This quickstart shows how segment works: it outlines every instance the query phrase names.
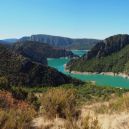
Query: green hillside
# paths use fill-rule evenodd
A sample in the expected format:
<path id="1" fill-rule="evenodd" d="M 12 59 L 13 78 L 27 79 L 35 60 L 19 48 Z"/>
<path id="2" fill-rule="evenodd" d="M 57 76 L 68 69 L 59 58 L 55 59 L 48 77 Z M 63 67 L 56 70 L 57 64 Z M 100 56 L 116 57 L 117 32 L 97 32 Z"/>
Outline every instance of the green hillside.
<path id="1" fill-rule="evenodd" d="M 72 71 L 90 72 L 99 72 L 97 73 L 104 72 L 112 72 L 116 73 L 123 72 L 127 74 L 129 73 L 129 39 L 127 42 L 127 37 L 129 36 L 116 35 L 118 36 L 111 37 L 106 40 L 111 42 L 106 42 L 106 47 L 103 45 L 105 45 L 104 43 L 100 43 L 95 46 L 88 54 L 81 58 L 79 59 L 73 60 L 66 66 Z M 126 38 L 126 43 L 125 41 Z"/>

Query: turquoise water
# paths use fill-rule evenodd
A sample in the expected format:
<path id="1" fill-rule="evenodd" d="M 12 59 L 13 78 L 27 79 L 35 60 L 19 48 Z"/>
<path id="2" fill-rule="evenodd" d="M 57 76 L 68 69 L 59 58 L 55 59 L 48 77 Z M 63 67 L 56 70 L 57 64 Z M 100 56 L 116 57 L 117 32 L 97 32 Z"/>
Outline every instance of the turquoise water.
<path id="1" fill-rule="evenodd" d="M 59 71 L 69 75 L 73 77 L 77 78 L 84 81 L 95 81 L 97 85 L 103 86 L 107 86 L 120 87 L 129 88 L 129 79 L 126 79 L 118 76 L 112 77 L 114 76 L 102 75 L 96 74 L 94 75 L 90 74 L 92 75 L 88 75 L 72 74 L 64 71 L 64 64 L 65 64 L 71 59 L 65 58 L 60 58 L 58 59 L 48 59 L 48 65 L 55 68 Z M 81 55 L 80 56 L 84 54 L 85 53 L 87 52 L 85 51 L 82 52 L 74 51 L 77 55 L 77 53 L 81 53 Z"/>
<path id="2" fill-rule="evenodd" d="M 87 53 L 89 51 L 87 50 L 72 50 L 73 53 L 80 56 L 80 57 Z"/>

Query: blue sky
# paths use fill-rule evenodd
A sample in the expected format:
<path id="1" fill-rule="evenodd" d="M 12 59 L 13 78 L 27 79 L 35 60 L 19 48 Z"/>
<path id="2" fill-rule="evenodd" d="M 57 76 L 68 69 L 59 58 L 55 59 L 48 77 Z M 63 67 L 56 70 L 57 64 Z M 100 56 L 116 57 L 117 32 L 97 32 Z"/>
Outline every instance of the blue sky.
<path id="1" fill-rule="evenodd" d="M 129 35 L 129 0 L 0 0 L 0 39 L 7 38 L 18 38 L 26 35 L 37 34 L 46 34 L 64 36 L 76 38 L 95 38 L 102 39 L 115 34 L 122 33 L 128 33 Z"/>

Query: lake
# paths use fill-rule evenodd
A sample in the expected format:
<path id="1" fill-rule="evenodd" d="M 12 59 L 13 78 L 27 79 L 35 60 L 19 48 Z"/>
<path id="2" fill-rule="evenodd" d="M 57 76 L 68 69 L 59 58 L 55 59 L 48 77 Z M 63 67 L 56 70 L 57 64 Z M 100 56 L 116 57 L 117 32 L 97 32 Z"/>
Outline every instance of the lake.
<path id="1" fill-rule="evenodd" d="M 64 70 L 64 65 L 68 63 L 67 62 L 71 59 L 67 58 L 60 58 L 56 59 L 52 58 L 50 59 L 49 57 L 48 61 L 48 65 L 55 68 L 59 71 L 65 74 L 67 74 L 78 79 L 85 81 L 95 81 L 96 83 L 96 85 L 103 86 L 107 86 L 120 87 L 129 88 L 129 79 L 127 79 L 117 76 L 113 77 L 115 76 L 104 75 L 96 74 L 94 75 L 90 74 L 92 75 L 87 75 L 73 74 L 69 73 Z M 85 50 L 72 50 L 73 53 L 78 55 L 81 56 L 85 53 L 87 53 L 87 51 Z"/>

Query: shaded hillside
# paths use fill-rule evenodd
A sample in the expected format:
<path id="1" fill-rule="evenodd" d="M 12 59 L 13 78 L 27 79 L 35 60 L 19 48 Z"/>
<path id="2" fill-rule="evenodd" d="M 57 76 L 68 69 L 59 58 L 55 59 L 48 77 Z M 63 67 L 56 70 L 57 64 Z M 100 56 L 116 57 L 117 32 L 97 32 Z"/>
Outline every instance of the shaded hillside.
<path id="1" fill-rule="evenodd" d="M 36 35 L 33 35 L 29 37 L 24 37 L 19 40 L 20 42 L 25 41 L 37 41 L 43 43 L 47 43 L 53 46 L 62 48 L 73 49 L 90 49 L 100 40 L 92 39 L 74 39 L 65 37 L 55 36 L 47 35 L 40 34 Z"/>
<path id="2" fill-rule="evenodd" d="M 24 57 L 9 50 L 2 45 L 0 45 L 0 76 L 3 76 L 9 80 L 10 85 L 17 85 L 28 86 L 57 86 L 61 84 L 70 83 L 77 81 L 78 83 L 78 80 L 75 80 L 70 77 L 67 76 L 63 74 L 52 68 L 45 66 L 42 65 L 37 63 L 32 62 L 31 60 Z"/>
<path id="3" fill-rule="evenodd" d="M 42 58 L 53 58 L 68 57 L 72 57 L 76 56 L 70 51 L 67 51 L 63 49 L 58 49 L 51 46 L 47 44 L 37 42 L 29 41 L 24 41 L 26 42 L 16 43 L 12 46 L 12 50 L 21 54 L 24 56 L 28 57 L 36 61 L 37 59 L 37 61 L 42 63 Z"/>
<path id="4" fill-rule="evenodd" d="M 106 39 L 102 42 L 98 43 L 88 54 L 81 58 L 77 60 L 71 60 L 73 61 L 69 62 L 68 67 L 70 70 L 76 71 L 80 71 L 85 72 L 83 71 L 90 72 L 112 72 L 117 73 L 122 72 L 128 74 L 129 72 L 129 35 L 115 35 L 117 36 L 113 36 Z"/>

